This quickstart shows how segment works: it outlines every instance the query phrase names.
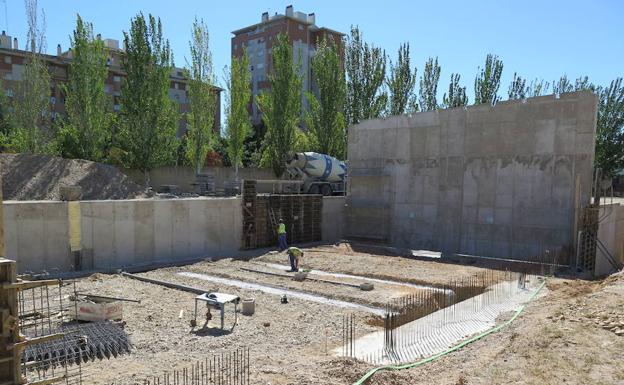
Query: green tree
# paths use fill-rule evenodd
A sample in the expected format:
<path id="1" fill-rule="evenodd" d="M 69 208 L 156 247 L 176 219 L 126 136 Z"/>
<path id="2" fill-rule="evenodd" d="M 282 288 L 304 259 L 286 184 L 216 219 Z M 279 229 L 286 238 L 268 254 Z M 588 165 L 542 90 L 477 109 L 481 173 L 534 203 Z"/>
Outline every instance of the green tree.
<path id="1" fill-rule="evenodd" d="M 514 74 L 513 79 L 509 87 L 508 92 L 508 97 L 510 100 L 525 99 L 527 95 L 526 79 L 523 78 L 515 73 Z"/>
<path id="2" fill-rule="evenodd" d="M 209 46 L 209 31 L 203 20 L 199 21 L 195 19 L 192 29 L 192 39 L 190 43 L 191 60 L 190 71 L 188 71 L 189 85 L 188 99 L 190 111 L 187 115 L 187 158 L 194 168 L 196 173 L 199 174 L 206 161 L 206 157 L 215 139 L 213 131 L 216 109 L 216 96 L 214 88 L 215 79 L 212 62 L 212 58 Z"/>
<path id="3" fill-rule="evenodd" d="M 445 93 L 443 97 L 443 101 L 445 108 L 449 108 L 461 106 L 464 106 L 468 104 L 468 98 L 466 94 L 466 86 L 462 87 L 460 84 L 460 74 L 451 74 L 448 93 L 449 94 Z"/>
<path id="4" fill-rule="evenodd" d="M 6 139 L 11 132 L 13 126 L 11 120 L 11 116 L 9 106 L 9 99 L 7 95 L 8 90 L 6 90 L 2 87 L 0 82 L 0 136 L 2 139 L 2 143 Z"/>
<path id="5" fill-rule="evenodd" d="M 409 106 L 409 102 L 413 96 L 417 75 L 416 77 L 417 70 L 415 67 L 412 72 L 410 64 L 410 50 L 409 43 L 404 43 L 399 48 L 397 61 L 395 65 L 390 61 L 390 74 L 386 82 L 389 92 L 389 109 L 390 115 L 400 115 L 405 113 Z"/>
<path id="6" fill-rule="evenodd" d="M 272 58 L 272 70 L 269 76 L 270 90 L 257 96 L 257 103 L 262 115 L 262 119 L 267 129 L 264 141 L 263 159 L 262 164 L 271 166 L 276 176 L 281 176 L 285 169 L 283 161 L 285 155 L 292 150 L 295 140 L 295 133 L 301 117 L 301 94 L 302 82 L 300 74 L 300 66 L 299 62 L 295 65 L 293 61 L 293 53 L 288 37 L 284 34 L 279 34 L 273 47 Z"/>
<path id="7" fill-rule="evenodd" d="M 610 83 L 609 87 L 598 88 L 599 102 L 597 124 L 596 151 L 595 164 L 602 169 L 604 175 L 611 176 L 624 168 L 624 86 L 622 78 L 617 78 Z"/>
<path id="8" fill-rule="evenodd" d="M 526 93 L 527 97 L 535 97 L 543 95 L 548 93 L 548 89 L 550 88 L 550 83 L 543 80 L 534 79 L 526 88 Z"/>
<path id="9" fill-rule="evenodd" d="M 35 154 L 49 152 L 51 140 L 53 136 L 50 124 L 51 113 L 50 108 L 50 77 L 47 65 L 41 54 L 45 51 L 45 14 L 39 19 L 36 0 L 25 0 L 28 29 L 28 40 L 30 44 L 30 51 L 27 55 L 21 79 L 17 82 L 11 101 L 12 119 L 14 123 L 13 129 L 9 136 L 10 147 L 15 151 Z"/>
<path id="10" fill-rule="evenodd" d="M 227 85 L 227 97 L 226 106 L 227 124 L 226 128 L 227 148 L 227 153 L 230 160 L 236 171 L 236 178 L 238 181 L 238 168 L 243 165 L 244 147 L 245 142 L 251 133 L 251 124 L 248 110 L 248 106 L 251 100 L 251 73 L 249 69 L 249 58 L 245 49 L 242 58 L 232 57 L 231 67 L 229 73 Z"/>
<path id="11" fill-rule="evenodd" d="M 126 47 L 126 54 L 124 58 L 124 66 L 127 76 L 122 85 L 121 108 L 121 125 L 118 140 L 120 146 L 125 152 L 124 161 L 125 165 L 143 171 L 149 186 L 149 171 L 155 167 L 172 162 L 175 158 L 177 145 L 176 130 L 178 115 L 175 106 L 169 98 L 169 79 L 172 63 L 169 42 L 162 37 L 162 23 L 149 14 L 148 23 L 142 13 L 131 20 L 131 27 L 128 33 L 124 32 L 124 43 Z"/>
<path id="12" fill-rule="evenodd" d="M 574 89 L 574 84 L 568 79 L 567 75 L 563 74 L 565 75 L 561 76 L 559 80 L 553 82 L 553 93 L 558 94 L 569 92 L 572 92 Z"/>
<path id="13" fill-rule="evenodd" d="M 475 79 L 475 104 L 489 104 L 493 105 L 501 99 L 497 94 L 500 84 L 500 80 L 503 69 L 503 62 L 496 55 L 488 54 L 486 60 L 484 68 L 480 69 L 480 72 Z"/>
<path id="14" fill-rule="evenodd" d="M 102 39 L 94 39 L 92 24 L 84 22 L 78 14 L 76 25 L 71 42 L 72 44 L 73 59 L 69 66 L 69 82 L 61 87 L 66 95 L 65 107 L 67 115 L 57 135 L 58 149 L 63 157 L 86 159 L 96 161 L 102 161 L 108 156 L 106 152 L 111 141 L 111 127 L 113 120 L 111 101 L 110 97 L 105 93 L 105 82 L 108 76 L 108 70 L 106 64 L 107 57 Z"/>
<path id="15" fill-rule="evenodd" d="M 324 39 L 318 43 L 316 54 L 312 59 L 312 70 L 315 93 L 307 92 L 306 97 L 310 108 L 306 116 L 309 144 L 315 151 L 340 158 L 344 157 L 346 142 L 344 110 L 346 87 L 343 69 L 337 47 L 334 41 Z"/>
<path id="16" fill-rule="evenodd" d="M 380 117 L 387 105 L 388 96 L 383 87 L 386 74 L 386 54 L 382 49 L 363 42 L 359 28 L 352 26 L 346 49 L 345 60 L 347 79 L 346 106 L 345 111 L 348 125 L 356 124 L 362 120 Z"/>
<path id="17" fill-rule="evenodd" d="M 438 64 L 438 57 L 434 58 L 429 58 L 425 65 L 423 73 L 420 80 L 419 99 L 419 110 L 426 111 L 438 109 L 437 96 L 437 89 L 440 76 L 441 68 Z"/>

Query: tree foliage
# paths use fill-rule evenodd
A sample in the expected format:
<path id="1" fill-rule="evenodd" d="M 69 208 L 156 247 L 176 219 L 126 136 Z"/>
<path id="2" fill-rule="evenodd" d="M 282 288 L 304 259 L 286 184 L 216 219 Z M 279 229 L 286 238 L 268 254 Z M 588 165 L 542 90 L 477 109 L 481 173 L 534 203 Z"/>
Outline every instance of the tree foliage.
<path id="1" fill-rule="evenodd" d="M 527 96 L 527 92 L 526 79 L 525 79 L 518 75 L 514 71 L 513 79 L 509 87 L 508 92 L 508 97 L 510 100 L 525 99 Z"/>
<path id="2" fill-rule="evenodd" d="M 346 126 L 344 114 L 344 107 L 346 88 L 344 72 L 336 44 L 333 40 L 323 40 L 318 43 L 316 54 L 312 59 L 312 67 L 313 81 L 315 92 L 307 92 L 306 97 L 310 107 L 306 117 L 309 144 L 312 150 L 339 158 L 344 158 L 346 143 Z"/>
<path id="3" fill-rule="evenodd" d="M 464 106 L 468 104 L 468 98 L 466 94 L 466 87 L 460 85 L 460 74 L 451 74 L 448 92 L 443 95 L 443 101 L 445 108 L 450 108 L 455 107 Z"/>
<path id="4" fill-rule="evenodd" d="M 248 106 L 251 101 L 251 73 L 249 70 L 249 58 L 245 49 L 242 58 L 232 57 L 231 67 L 229 72 L 227 90 L 228 99 L 226 103 L 227 126 L 226 130 L 227 146 L 227 153 L 230 160 L 236 169 L 236 177 L 238 177 L 238 167 L 243 165 L 244 147 L 245 142 L 251 133 L 251 124 L 248 110 Z"/>
<path id="5" fill-rule="evenodd" d="M 149 183 L 149 171 L 155 167 L 172 161 L 175 157 L 175 151 L 177 147 L 176 128 L 178 121 L 178 115 L 174 104 L 169 98 L 169 77 L 172 65 L 172 59 L 169 44 L 162 36 L 162 24 L 150 14 L 147 21 L 141 13 L 131 20 L 130 32 L 124 32 L 124 43 L 126 47 L 126 54 L 124 58 L 124 66 L 127 76 L 122 85 L 121 110 L 121 128 L 118 143 L 125 152 L 124 161 L 127 166 L 143 171 L 146 175 L 146 182 Z"/>
<path id="6" fill-rule="evenodd" d="M 564 74 L 564 75 L 560 77 L 557 81 L 553 82 L 553 93 L 558 94 L 569 92 L 571 92 L 574 90 L 574 86 L 572 82 L 568 79 L 567 75 Z"/>
<path id="7" fill-rule="evenodd" d="M 422 111 L 428 111 L 438 109 L 437 94 L 437 89 L 440 76 L 441 68 L 438 64 L 438 57 L 434 58 L 429 58 L 425 65 L 423 73 L 420 80 L 419 99 L 419 109 Z"/>
<path id="8" fill-rule="evenodd" d="M 192 28 L 192 39 L 189 43 L 191 58 L 190 68 L 187 72 L 188 82 L 188 99 L 190 111 L 187 115 L 187 130 L 186 134 L 187 140 L 186 155 L 188 160 L 194 168 L 195 172 L 199 174 L 206 161 L 206 157 L 212 145 L 215 140 L 213 130 L 215 119 L 217 97 L 214 89 L 215 79 L 209 43 L 209 34 L 208 29 L 204 21 L 195 19 Z"/>
<path id="9" fill-rule="evenodd" d="M 603 174 L 611 177 L 624 168 L 624 87 L 623 80 L 621 77 L 612 81 L 608 87 L 598 89 L 599 101 L 597 124 L 596 153 L 595 162 L 597 167 L 602 168 Z"/>
<path id="10" fill-rule="evenodd" d="M 386 72 L 386 54 L 382 49 L 364 42 L 359 28 L 352 26 L 346 49 L 345 62 L 347 78 L 346 107 L 346 117 L 348 125 L 356 124 L 362 120 L 380 117 L 384 111 L 389 97 L 383 88 Z"/>
<path id="11" fill-rule="evenodd" d="M 45 15 L 40 19 L 38 13 L 36 0 L 25 0 L 28 26 L 28 40 L 30 44 L 30 52 L 28 53 L 21 78 L 16 84 L 10 103 L 10 107 L 13 125 L 8 141 L 11 149 L 15 151 L 35 154 L 49 152 L 53 135 L 50 125 L 51 121 L 50 98 L 50 77 L 46 63 L 41 55 L 45 49 Z"/>
<path id="12" fill-rule="evenodd" d="M 484 68 L 480 69 L 480 72 L 475 79 L 474 87 L 475 89 L 475 104 L 489 104 L 493 105 L 501 99 L 497 94 L 500 85 L 500 81 L 503 69 L 503 62 L 496 55 L 488 54 L 486 60 Z"/>
<path id="13" fill-rule="evenodd" d="M 279 34 L 273 47 L 272 58 L 272 70 L 269 76 L 270 90 L 257 96 L 257 103 L 262 115 L 262 119 L 267 128 L 264 141 L 263 164 L 270 165 L 277 177 L 281 176 L 285 169 L 283 160 L 285 155 L 292 150 L 295 139 L 295 133 L 301 117 L 301 94 L 302 82 L 300 74 L 300 63 L 294 64 L 292 48 L 286 35 Z"/>
<path id="14" fill-rule="evenodd" d="M 405 113 L 409 106 L 408 105 L 413 95 L 417 77 L 417 70 L 414 66 L 413 72 L 410 63 L 410 50 L 409 43 L 404 43 L 399 47 L 396 65 L 390 62 L 390 73 L 386 82 L 389 92 L 389 111 L 390 115 L 400 115 Z"/>
<path id="15" fill-rule="evenodd" d="M 76 24 L 71 42 L 72 46 L 73 58 L 69 66 L 69 81 L 61 87 L 66 95 L 65 107 L 67 115 L 61 125 L 57 138 L 59 152 L 63 157 L 87 159 L 94 161 L 101 161 L 106 158 L 111 139 L 111 125 L 114 118 L 111 107 L 111 99 L 105 92 L 105 82 L 108 76 L 108 69 L 106 65 L 107 56 L 104 47 L 103 41 L 94 38 L 92 24 L 84 22 L 78 14 Z"/>
<path id="16" fill-rule="evenodd" d="M 7 91 L 5 91 L 3 87 L 0 87 L 0 140 L 2 141 L 2 145 L 5 146 L 6 145 L 5 141 L 8 137 L 12 130 L 13 126 L 11 120 L 11 116 L 9 103 L 9 99 L 7 95 Z"/>
<path id="17" fill-rule="evenodd" d="M 526 89 L 526 93 L 527 97 L 535 97 L 547 94 L 550 87 L 550 83 L 543 80 L 534 79 L 536 80 L 531 81 L 529 85 L 528 85 Z"/>

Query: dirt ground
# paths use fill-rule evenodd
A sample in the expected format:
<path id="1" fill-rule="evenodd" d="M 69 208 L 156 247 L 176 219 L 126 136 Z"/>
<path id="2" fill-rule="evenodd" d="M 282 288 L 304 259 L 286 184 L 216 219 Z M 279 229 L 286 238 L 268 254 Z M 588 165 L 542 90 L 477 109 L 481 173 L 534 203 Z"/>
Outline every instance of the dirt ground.
<path id="1" fill-rule="evenodd" d="M 42 155 L 18 154 L 0 154 L 0 169 L 2 173 L 3 187 L 3 196 L 5 200 L 56 200 L 60 199 L 59 187 L 65 185 L 77 185 L 82 187 L 82 199 L 88 200 L 107 199 L 126 199 L 144 197 L 144 188 L 135 183 L 113 166 L 85 160 L 64 158 Z"/>
<path id="2" fill-rule="evenodd" d="M 78 281 L 79 290 L 106 295 L 122 296 L 141 300 L 141 304 L 125 303 L 124 310 L 125 327 L 134 345 L 133 353 L 116 359 L 89 364 L 86 368 L 92 375 L 92 384 L 131 384 L 147 376 L 186 366 L 212 355 L 245 346 L 250 347 L 252 383 L 277 385 L 296 384 L 351 384 L 373 366 L 362 362 L 332 357 L 331 350 L 342 345 L 342 315 L 356 314 L 358 335 L 376 330 L 368 322 L 375 316 L 369 312 L 290 298 L 289 304 L 281 304 L 278 295 L 220 285 L 177 274 L 184 271 L 238 279 L 250 282 L 279 286 L 372 306 L 384 302 L 376 298 L 394 295 L 408 289 L 390 284 L 376 284 L 372 292 L 322 283 L 296 282 L 284 278 L 244 271 L 241 267 L 283 274 L 262 264 L 267 262 L 286 264 L 285 255 L 267 254 L 247 262 L 227 260 L 200 263 L 188 266 L 155 270 L 140 275 L 217 291 L 256 299 L 256 313 L 252 316 L 238 315 L 238 324 L 230 331 L 234 321 L 233 312 L 227 311 L 225 332 L 219 331 L 217 316 L 210 322 L 207 329 L 191 328 L 189 322 L 193 316 L 194 294 L 141 282 L 117 275 L 97 275 Z M 599 282 L 552 279 L 548 281 L 548 294 L 531 303 L 520 318 L 510 326 L 439 360 L 421 367 L 402 371 L 377 373 L 367 384 L 562 384 L 624 384 L 624 336 L 617 336 L 624 328 L 624 274 L 619 274 Z M 348 251 L 338 248 L 307 250 L 303 266 L 320 270 L 396 279 L 419 283 L 442 283 L 459 275 L 478 274 L 481 268 Z"/>

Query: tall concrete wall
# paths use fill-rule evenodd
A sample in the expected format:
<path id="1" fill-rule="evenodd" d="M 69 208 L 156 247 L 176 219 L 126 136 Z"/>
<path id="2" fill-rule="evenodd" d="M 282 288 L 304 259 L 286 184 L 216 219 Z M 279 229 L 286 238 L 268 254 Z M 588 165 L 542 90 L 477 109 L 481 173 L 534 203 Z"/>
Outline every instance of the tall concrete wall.
<path id="1" fill-rule="evenodd" d="M 346 211 L 345 204 L 345 196 L 336 196 L 334 197 L 323 197 L 322 220 L 322 225 L 321 232 L 323 241 L 330 242 L 335 242 L 343 239 L 345 211 Z"/>
<path id="2" fill-rule="evenodd" d="M 598 238 L 602 243 L 610 255 L 621 264 L 624 264 L 624 205 L 620 204 L 609 204 L 601 207 L 600 216 L 602 219 L 599 225 L 598 234 Z M 599 247 L 596 252 L 596 257 L 595 274 L 599 276 L 613 271 L 613 267 L 602 250 Z"/>
<path id="3" fill-rule="evenodd" d="M 234 257 L 240 254 L 242 235 L 242 210 L 240 198 L 192 198 L 166 200 L 148 199 L 142 200 L 80 201 L 80 242 L 82 250 L 82 270 L 105 270 L 117 268 L 144 266 L 161 263 L 181 262 L 204 257 Z M 74 270 L 75 261 L 70 252 L 68 204 L 64 202 L 46 201 L 4 201 L 4 213 L 6 257 L 17 261 L 19 272 L 66 272 Z M 341 238 L 344 197 L 325 197 L 323 207 L 323 239 L 331 242 Z"/>
<path id="4" fill-rule="evenodd" d="M 596 124 L 597 97 L 589 92 L 563 94 L 560 98 L 548 96 L 498 103 L 495 107 L 484 105 L 419 113 L 412 116 L 402 116 L 365 121 L 349 129 L 348 149 L 349 157 L 349 185 L 346 236 L 380 239 L 399 246 L 498 257 L 524 258 L 548 248 L 573 247 L 577 211 L 575 201 L 581 204 L 589 202 Z M 580 194 L 576 193 L 576 179 L 580 184 Z"/>

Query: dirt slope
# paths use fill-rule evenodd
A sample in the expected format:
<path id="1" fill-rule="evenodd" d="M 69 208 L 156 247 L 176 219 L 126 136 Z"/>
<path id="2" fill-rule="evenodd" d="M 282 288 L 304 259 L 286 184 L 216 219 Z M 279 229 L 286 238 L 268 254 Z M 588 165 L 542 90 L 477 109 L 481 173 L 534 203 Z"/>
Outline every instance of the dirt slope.
<path id="1" fill-rule="evenodd" d="M 3 196 L 5 200 L 59 200 L 59 187 L 65 185 L 77 185 L 82 187 L 82 199 L 87 200 L 110 199 L 124 199 L 140 197 L 143 192 L 143 188 L 135 183 L 113 166 L 84 160 L 75 160 L 49 156 L 21 154 L 0 154 L 0 165 L 3 181 Z"/>

